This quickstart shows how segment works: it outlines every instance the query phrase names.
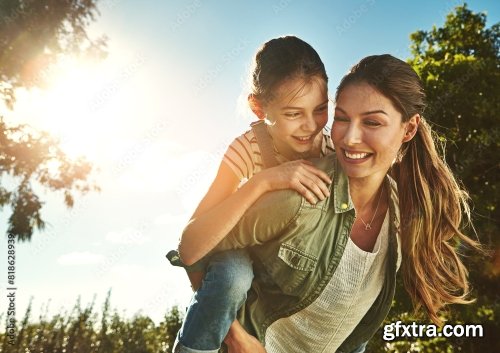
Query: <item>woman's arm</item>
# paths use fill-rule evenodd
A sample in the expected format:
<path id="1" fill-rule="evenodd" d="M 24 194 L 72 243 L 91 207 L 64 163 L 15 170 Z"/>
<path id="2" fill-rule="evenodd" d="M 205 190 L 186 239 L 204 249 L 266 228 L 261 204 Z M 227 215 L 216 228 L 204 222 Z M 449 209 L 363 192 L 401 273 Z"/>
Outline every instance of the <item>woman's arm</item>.
<path id="1" fill-rule="evenodd" d="M 236 319 L 232 324 L 228 333 L 224 341 L 228 347 L 229 353 L 266 353 L 264 346 L 260 343 L 258 339 L 251 335 L 246 332 L 245 330 Z"/>
<path id="2" fill-rule="evenodd" d="M 311 203 L 316 203 L 316 198 L 323 200 L 330 195 L 327 185 L 332 182 L 327 174 L 316 168 L 309 161 L 299 160 L 297 161 L 289 162 L 273 168 L 265 169 L 253 177 L 239 189 L 237 189 L 240 181 L 228 166 L 222 161 L 216 177 L 205 197 L 202 200 L 183 232 L 179 246 L 179 254 L 183 262 L 187 265 L 191 265 L 203 257 L 221 241 L 237 223 L 252 204 L 267 191 L 285 189 L 293 189 L 300 193 Z"/>

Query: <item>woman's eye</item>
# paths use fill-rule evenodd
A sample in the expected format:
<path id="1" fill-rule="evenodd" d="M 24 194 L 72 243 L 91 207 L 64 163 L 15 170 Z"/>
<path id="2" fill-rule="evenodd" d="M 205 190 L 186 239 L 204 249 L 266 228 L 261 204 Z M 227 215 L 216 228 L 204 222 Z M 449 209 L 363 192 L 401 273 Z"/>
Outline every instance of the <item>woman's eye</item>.
<path id="1" fill-rule="evenodd" d="M 364 123 L 365 125 L 374 127 L 377 126 L 381 125 L 378 121 L 368 120 L 367 119 Z"/>
<path id="2" fill-rule="evenodd" d="M 345 122 L 349 121 L 350 120 L 346 117 L 340 116 L 334 116 L 334 121 Z"/>

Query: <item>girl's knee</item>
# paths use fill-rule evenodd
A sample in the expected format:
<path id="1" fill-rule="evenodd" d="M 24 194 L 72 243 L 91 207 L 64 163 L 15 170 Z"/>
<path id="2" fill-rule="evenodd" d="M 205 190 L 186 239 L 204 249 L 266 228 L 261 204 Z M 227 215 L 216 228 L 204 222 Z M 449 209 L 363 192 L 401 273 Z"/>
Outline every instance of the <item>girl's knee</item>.
<path id="1" fill-rule="evenodd" d="M 238 253 L 230 253 L 226 254 L 223 254 L 215 258 L 210 262 L 206 276 L 206 279 L 219 287 L 219 291 L 222 291 L 227 294 L 231 293 L 239 296 L 246 295 L 246 293 L 250 287 L 253 279 L 253 270 L 251 261 L 248 255 L 244 256 L 238 256 Z"/>

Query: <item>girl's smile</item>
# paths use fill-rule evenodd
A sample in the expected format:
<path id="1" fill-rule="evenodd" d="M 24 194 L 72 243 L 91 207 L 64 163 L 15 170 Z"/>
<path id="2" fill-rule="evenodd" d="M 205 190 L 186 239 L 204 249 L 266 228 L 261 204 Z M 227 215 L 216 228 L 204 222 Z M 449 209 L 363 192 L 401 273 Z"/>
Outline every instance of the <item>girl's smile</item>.
<path id="1" fill-rule="evenodd" d="M 319 155 L 322 136 L 321 132 L 328 121 L 328 101 L 326 84 L 322 78 L 314 78 L 306 81 L 302 78 L 296 78 L 285 81 L 277 90 L 278 95 L 263 108 L 270 123 L 268 130 L 272 137 L 276 147 L 280 154 L 291 160 L 299 158 L 305 158 Z"/>

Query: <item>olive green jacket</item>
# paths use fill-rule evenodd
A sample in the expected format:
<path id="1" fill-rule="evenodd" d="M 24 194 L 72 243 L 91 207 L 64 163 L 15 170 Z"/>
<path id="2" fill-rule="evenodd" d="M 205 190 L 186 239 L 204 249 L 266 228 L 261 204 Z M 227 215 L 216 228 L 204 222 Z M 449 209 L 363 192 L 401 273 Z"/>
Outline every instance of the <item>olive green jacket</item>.
<path id="1" fill-rule="evenodd" d="M 219 243 L 215 251 L 237 248 L 247 247 L 253 259 L 255 277 L 245 305 L 240 311 L 239 320 L 248 331 L 264 342 L 266 329 L 276 320 L 289 316 L 305 308 L 317 298 L 331 279 L 342 256 L 356 216 L 349 192 L 348 178 L 343 172 L 334 154 L 314 161 L 315 165 L 325 171 L 333 180 L 330 190 L 331 196 L 315 205 L 310 204 L 294 190 L 275 191 L 265 194 L 252 206 L 224 240 Z M 380 326 L 390 309 L 395 290 L 396 274 L 401 260 L 398 240 L 399 224 L 399 209 L 396 182 L 387 175 L 385 183 L 389 198 L 389 244 L 386 274 L 381 292 L 368 312 L 339 349 L 338 351 L 349 352 L 370 339 Z"/>

